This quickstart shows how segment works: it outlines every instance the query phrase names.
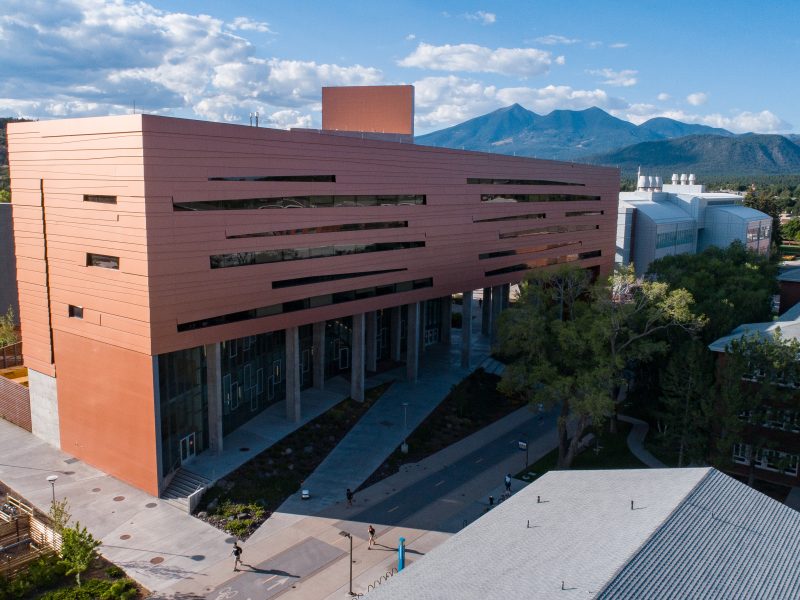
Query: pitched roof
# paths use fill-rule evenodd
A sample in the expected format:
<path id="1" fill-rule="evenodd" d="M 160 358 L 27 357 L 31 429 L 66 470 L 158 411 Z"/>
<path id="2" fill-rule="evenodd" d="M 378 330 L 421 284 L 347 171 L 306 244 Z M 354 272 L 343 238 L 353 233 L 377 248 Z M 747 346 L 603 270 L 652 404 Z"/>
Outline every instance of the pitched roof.
<path id="1" fill-rule="evenodd" d="M 597 471 L 558 471 L 548 473 L 500 505 L 369 594 L 377 600 L 436 600 L 531 598 L 563 598 L 626 597 L 669 597 L 720 598 L 743 597 L 800 598 L 800 514 L 710 468 Z"/>

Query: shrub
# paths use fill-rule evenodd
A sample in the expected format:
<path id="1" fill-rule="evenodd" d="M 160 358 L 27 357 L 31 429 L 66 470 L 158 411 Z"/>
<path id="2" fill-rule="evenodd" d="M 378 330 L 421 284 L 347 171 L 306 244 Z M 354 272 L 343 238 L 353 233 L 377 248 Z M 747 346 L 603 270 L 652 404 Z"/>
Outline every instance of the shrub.
<path id="1" fill-rule="evenodd" d="M 131 600 L 137 597 L 138 590 L 134 582 L 129 579 L 124 579 L 113 581 L 90 579 L 80 586 L 59 589 L 48 593 L 41 596 L 41 600 Z"/>
<path id="2" fill-rule="evenodd" d="M 113 579 L 117 579 L 121 578 L 125 576 L 125 572 L 121 568 L 116 565 L 111 565 L 105 569 L 105 573 L 109 578 Z"/>

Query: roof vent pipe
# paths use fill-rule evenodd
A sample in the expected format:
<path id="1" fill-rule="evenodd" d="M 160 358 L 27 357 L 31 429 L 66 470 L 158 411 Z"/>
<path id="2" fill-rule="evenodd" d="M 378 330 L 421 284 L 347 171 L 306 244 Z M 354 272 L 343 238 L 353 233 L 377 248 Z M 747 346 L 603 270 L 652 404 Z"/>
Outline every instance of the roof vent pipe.
<path id="1" fill-rule="evenodd" d="M 694 185 L 696 181 L 696 177 L 695 174 L 690 173 L 689 175 L 689 179 L 688 180 L 690 185 Z"/>
<path id="2" fill-rule="evenodd" d="M 655 176 L 654 187 L 656 191 L 661 191 L 662 185 L 662 180 L 661 176 Z"/>
<path id="3" fill-rule="evenodd" d="M 647 179 L 645 175 L 639 175 L 638 178 L 637 185 L 637 189 L 639 190 L 643 190 L 646 186 L 646 179 Z"/>
<path id="4" fill-rule="evenodd" d="M 673 173 L 672 176 L 672 184 L 674 185 L 678 185 L 679 183 L 679 176 L 677 173 Z"/>
<path id="5" fill-rule="evenodd" d="M 680 175 L 681 185 L 687 185 L 688 183 L 688 178 L 687 174 L 683 173 Z"/>

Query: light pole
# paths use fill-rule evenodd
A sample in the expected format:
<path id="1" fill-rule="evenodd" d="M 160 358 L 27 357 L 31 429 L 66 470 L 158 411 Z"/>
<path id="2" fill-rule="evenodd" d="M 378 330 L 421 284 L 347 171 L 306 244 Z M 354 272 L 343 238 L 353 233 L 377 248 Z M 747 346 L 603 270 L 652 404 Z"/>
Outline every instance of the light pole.
<path id="1" fill-rule="evenodd" d="M 344 531 L 340 531 L 339 534 L 344 537 L 349 538 L 350 544 L 350 554 L 349 577 L 349 595 L 353 596 L 357 595 L 353 592 L 352 582 L 353 578 L 353 540 L 352 535 L 348 532 Z"/>
<path id="2" fill-rule="evenodd" d="M 56 480 L 58 479 L 58 475 L 51 475 L 47 477 L 47 481 L 51 484 L 52 496 L 52 507 L 54 510 L 55 506 L 55 494 L 54 489 Z"/>

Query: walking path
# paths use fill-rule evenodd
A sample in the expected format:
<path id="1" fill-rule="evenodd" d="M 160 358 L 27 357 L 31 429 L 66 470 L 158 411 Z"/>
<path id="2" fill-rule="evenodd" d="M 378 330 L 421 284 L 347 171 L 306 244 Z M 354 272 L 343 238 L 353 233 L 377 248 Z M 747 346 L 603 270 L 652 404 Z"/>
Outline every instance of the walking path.
<path id="1" fill-rule="evenodd" d="M 303 489 L 308 489 L 311 496 L 309 500 L 302 500 L 299 492 L 286 500 L 278 512 L 308 515 L 315 514 L 344 499 L 346 488 L 355 490 L 368 478 L 405 439 L 441 402 L 455 385 L 473 370 L 460 367 L 460 330 L 454 330 L 451 345 L 437 347 L 423 354 L 416 384 L 406 380 L 397 380 L 355 425 L 303 484 Z M 481 364 L 489 353 L 487 339 L 474 334 L 472 365 Z"/>
<path id="2" fill-rule="evenodd" d="M 645 448 L 643 443 L 649 429 L 649 425 L 645 421 L 627 416 L 619 415 L 618 419 L 633 425 L 627 439 L 628 446 L 634 456 L 650 468 L 666 468 L 667 466 L 648 451 Z"/>

